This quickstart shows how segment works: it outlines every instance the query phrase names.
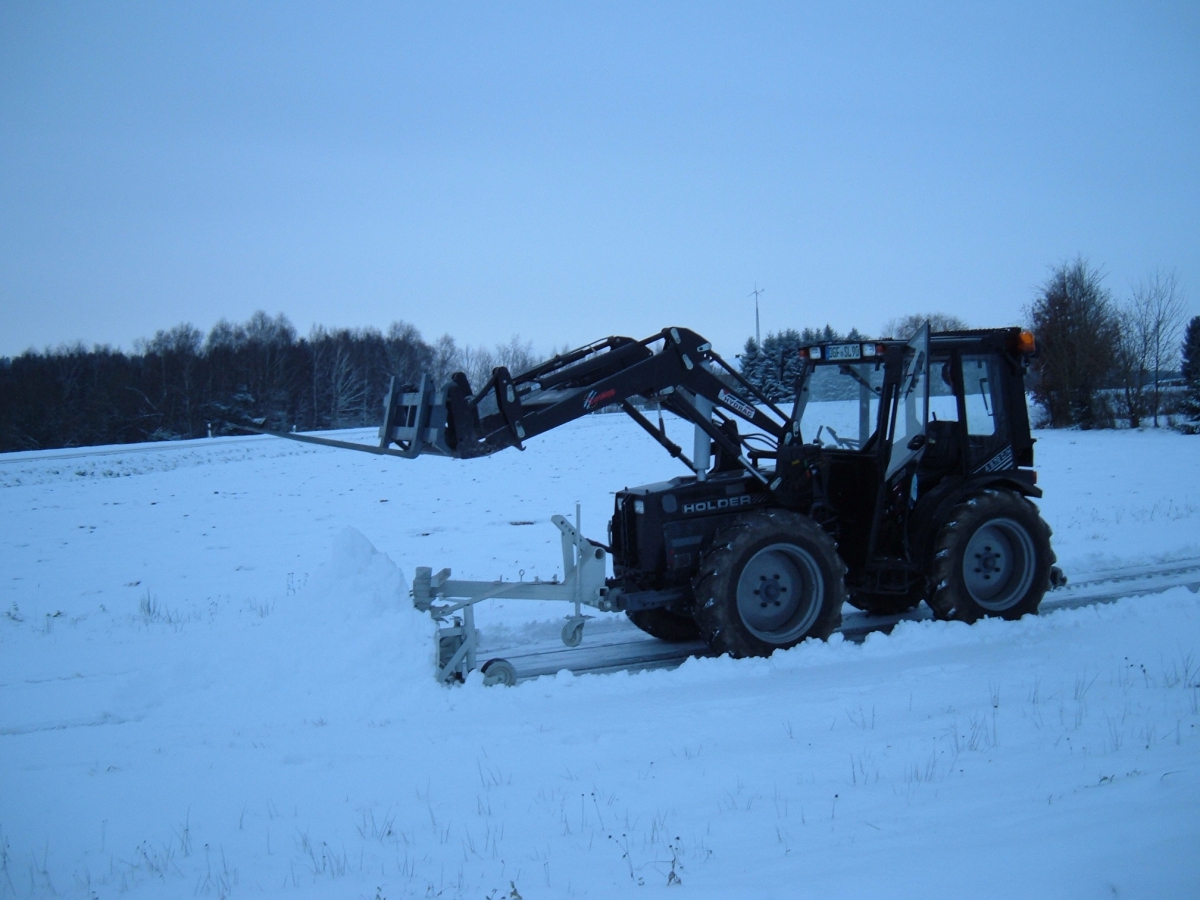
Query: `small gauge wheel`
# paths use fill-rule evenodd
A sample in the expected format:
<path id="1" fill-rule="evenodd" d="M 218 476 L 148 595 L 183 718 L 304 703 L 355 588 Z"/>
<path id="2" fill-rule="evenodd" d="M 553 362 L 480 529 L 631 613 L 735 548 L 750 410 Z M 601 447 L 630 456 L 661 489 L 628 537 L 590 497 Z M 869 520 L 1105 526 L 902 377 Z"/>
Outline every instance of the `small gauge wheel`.
<path id="1" fill-rule="evenodd" d="M 561 633 L 562 640 L 565 645 L 572 648 L 579 646 L 582 640 L 584 625 L 583 620 L 569 620 L 563 627 Z"/>
<path id="2" fill-rule="evenodd" d="M 484 684 L 488 686 L 497 685 L 506 686 L 515 686 L 517 679 L 517 675 L 515 667 L 507 659 L 498 658 L 487 661 L 481 668 Z"/>

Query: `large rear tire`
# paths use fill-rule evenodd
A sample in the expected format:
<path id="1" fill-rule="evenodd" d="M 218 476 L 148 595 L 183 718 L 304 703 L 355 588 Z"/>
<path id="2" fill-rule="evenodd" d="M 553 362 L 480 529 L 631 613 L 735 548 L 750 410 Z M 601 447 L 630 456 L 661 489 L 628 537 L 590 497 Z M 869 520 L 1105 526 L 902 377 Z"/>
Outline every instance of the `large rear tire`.
<path id="1" fill-rule="evenodd" d="M 656 638 L 671 643 L 684 643 L 699 640 L 700 631 L 693 617 L 689 615 L 678 613 L 666 608 L 655 608 L 636 611 L 627 611 L 627 616 L 639 629 Z"/>
<path id="2" fill-rule="evenodd" d="M 841 623 L 841 609 L 845 599 L 845 568 L 832 538 L 808 517 L 780 510 L 772 510 L 739 518 L 717 533 L 694 581 L 695 617 L 701 635 L 714 651 L 737 657 L 768 656 L 776 650 L 790 647 L 810 637 L 826 639 Z"/>
<path id="3" fill-rule="evenodd" d="M 934 591 L 928 602 L 937 617 L 972 622 L 984 617 L 1015 619 L 1027 614 L 1035 614 L 1044 594 L 1050 587 L 1052 566 L 1057 561 L 1050 544 L 1051 531 L 1032 502 L 1015 492 L 998 489 L 984 489 L 955 506 L 937 535 L 933 563 Z"/>

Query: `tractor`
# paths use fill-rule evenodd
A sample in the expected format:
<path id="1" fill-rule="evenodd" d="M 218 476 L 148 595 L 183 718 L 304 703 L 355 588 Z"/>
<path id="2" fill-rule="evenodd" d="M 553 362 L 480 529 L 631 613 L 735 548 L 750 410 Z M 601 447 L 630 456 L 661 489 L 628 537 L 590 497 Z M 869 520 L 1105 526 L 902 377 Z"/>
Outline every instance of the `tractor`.
<path id="1" fill-rule="evenodd" d="M 623 411 L 688 472 L 657 483 L 618 490 L 606 542 L 588 540 L 558 516 L 564 547 L 564 581 L 552 583 L 450 581 L 448 571 L 417 570 L 413 602 L 444 620 L 486 597 L 507 596 L 566 600 L 577 604 L 562 637 L 577 644 L 583 627 L 582 605 L 625 613 L 638 628 L 666 642 L 704 640 L 713 652 L 738 657 L 765 656 L 809 638 L 826 638 L 839 626 L 844 602 L 875 616 L 901 614 L 924 601 L 939 619 L 1016 618 L 1036 612 L 1046 590 L 1064 581 L 1050 544 L 1050 532 L 1033 501 L 1040 497 L 1023 378 L 1035 348 L 1032 334 L 1017 328 L 931 332 L 927 324 L 909 340 L 830 341 L 803 347 L 787 367 L 794 375 L 794 401 L 783 405 L 749 382 L 694 331 L 672 327 L 644 339 L 611 336 L 514 374 L 500 366 L 475 390 L 461 372 L 439 386 L 427 375 L 416 385 L 391 384 L 377 446 L 289 433 L 283 437 L 409 458 L 425 454 L 467 459 L 518 446 L 541 433 L 602 409 Z M 474 629 L 459 627 L 443 649 L 442 673 L 463 673 L 474 666 Z M 668 437 L 664 410 L 695 426 L 690 454 Z"/>

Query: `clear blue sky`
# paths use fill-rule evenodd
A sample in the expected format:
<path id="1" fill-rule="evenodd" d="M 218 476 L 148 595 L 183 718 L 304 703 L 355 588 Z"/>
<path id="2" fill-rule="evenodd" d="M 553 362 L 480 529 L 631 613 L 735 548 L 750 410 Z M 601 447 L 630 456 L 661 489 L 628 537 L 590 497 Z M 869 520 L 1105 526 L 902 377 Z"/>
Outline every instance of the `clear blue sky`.
<path id="1" fill-rule="evenodd" d="M 1103 267 L 1118 298 L 1154 267 L 1175 268 L 1195 314 L 1200 296 L 1200 3 L 672 4 L 57 3 L 0 1 L 0 355 L 77 339 L 121 345 L 186 320 L 206 330 L 220 317 L 243 320 L 256 309 L 286 313 L 299 327 L 413 322 L 428 339 L 447 331 L 469 343 L 494 343 L 518 332 L 542 349 L 616 333 L 642 336 L 669 324 L 689 325 L 732 353 L 753 330 L 752 286 L 762 285 L 763 330 L 829 323 L 872 331 L 894 315 L 925 310 L 952 311 L 977 326 L 1016 323 L 1052 264 L 1080 255 Z"/>

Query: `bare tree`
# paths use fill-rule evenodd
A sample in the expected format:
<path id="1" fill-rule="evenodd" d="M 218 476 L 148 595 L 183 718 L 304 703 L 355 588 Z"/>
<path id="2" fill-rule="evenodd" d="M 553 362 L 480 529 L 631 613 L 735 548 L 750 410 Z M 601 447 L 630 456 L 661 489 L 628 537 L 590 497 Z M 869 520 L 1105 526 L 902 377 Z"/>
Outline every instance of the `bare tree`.
<path id="1" fill-rule="evenodd" d="M 329 375 L 330 401 L 330 420 L 333 428 L 341 428 L 363 424 L 366 413 L 368 390 L 367 382 L 353 358 L 349 341 L 343 339 L 337 341 L 333 351 Z"/>
<path id="2" fill-rule="evenodd" d="M 532 367 L 538 360 L 534 354 L 532 342 L 522 340 L 515 334 L 507 343 L 497 344 L 493 351 L 484 346 L 457 345 L 450 336 L 444 336 L 435 344 L 432 368 L 436 382 L 440 385 L 455 371 L 462 371 L 466 376 L 473 390 L 478 391 L 490 380 L 494 367 L 506 366 L 512 375 L 516 375 Z"/>
<path id="3" fill-rule="evenodd" d="M 965 330 L 969 327 L 965 321 L 958 317 L 948 313 L 940 312 L 932 312 L 923 314 L 910 314 L 902 317 L 889 320 L 883 327 L 880 336 L 884 338 L 898 338 L 906 340 L 911 337 L 928 321 L 932 332 L 939 332 Z"/>
<path id="4" fill-rule="evenodd" d="M 307 344 L 311 374 L 311 401 L 315 423 L 319 427 L 342 428 L 364 424 L 367 412 L 370 385 L 355 349 L 363 343 L 364 333 L 346 329 L 330 329 L 317 324 L 311 330 Z"/>
<path id="5" fill-rule="evenodd" d="M 1148 320 L 1139 314 L 1136 303 L 1116 312 L 1117 321 L 1119 325 L 1116 342 L 1115 369 L 1120 382 L 1120 407 L 1131 428 L 1138 428 L 1146 409 L 1145 389 L 1151 354 L 1151 338 Z"/>
<path id="6" fill-rule="evenodd" d="M 246 344 L 246 329 L 238 323 L 232 323 L 223 318 L 213 325 L 206 340 L 204 351 L 206 355 L 219 350 L 236 351 Z"/>
<path id="7" fill-rule="evenodd" d="M 464 346 L 460 352 L 460 365 L 474 391 L 480 391 L 491 377 L 492 369 L 499 364 L 493 354 L 486 347 L 480 346 L 476 347 Z"/>
<path id="8" fill-rule="evenodd" d="M 453 337 L 448 334 L 444 334 L 433 344 L 433 354 L 431 364 L 431 374 L 435 383 L 440 386 L 448 380 L 453 372 L 462 370 L 461 353 Z"/>
<path id="9" fill-rule="evenodd" d="M 532 341 L 522 341 L 519 335 L 514 334 L 506 344 L 497 344 L 495 353 L 498 365 L 506 366 L 513 375 L 518 374 L 533 367 L 539 360 L 534 354 Z"/>
<path id="10" fill-rule="evenodd" d="M 289 350 L 294 346 L 296 338 L 295 328 L 282 312 L 273 318 L 260 310 L 252 314 L 245 327 L 246 368 L 245 373 L 250 393 L 256 398 L 260 411 L 276 424 L 282 424 L 286 418 L 287 399 L 289 392 Z"/>
<path id="11" fill-rule="evenodd" d="M 1155 270 L 1134 289 L 1130 313 L 1145 343 L 1146 367 L 1153 376 L 1150 400 L 1154 426 L 1159 427 L 1161 373 L 1171 370 L 1178 360 L 1179 341 L 1185 318 L 1185 302 L 1174 271 Z"/>
<path id="12" fill-rule="evenodd" d="M 432 350 L 423 340 L 416 327 L 406 322 L 396 321 L 389 326 L 384 342 L 387 359 L 387 374 L 396 377 L 399 384 L 417 384 L 422 374 L 430 370 L 433 360 Z"/>
<path id="13" fill-rule="evenodd" d="M 153 386 L 148 380 L 144 387 L 148 392 L 155 388 L 159 404 L 164 410 L 164 419 L 157 428 L 160 435 L 168 437 L 191 437 L 197 430 L 196 414 L 201 404 L 197 374 L 201 364 L 204 335 L 191 323 L 184 323 L 165 331 L 160 329 L 150 340 L 138 340 L 134 342 L 135 353 L 141 355 L 148 372 L 156 374 Z"/>

